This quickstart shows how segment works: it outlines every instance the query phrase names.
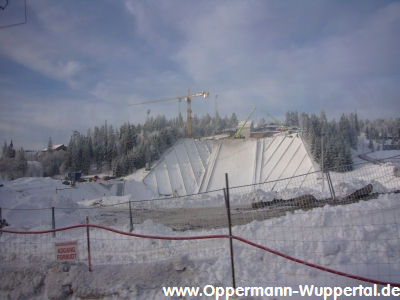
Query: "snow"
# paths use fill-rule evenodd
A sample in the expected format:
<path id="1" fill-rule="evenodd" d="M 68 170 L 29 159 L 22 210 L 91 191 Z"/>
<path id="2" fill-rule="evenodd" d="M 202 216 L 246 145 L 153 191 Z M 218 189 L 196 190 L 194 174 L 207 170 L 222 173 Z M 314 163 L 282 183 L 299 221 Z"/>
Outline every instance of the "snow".
<path id="1" fill-rule="evenodd" d="M 231 186 L 253 183 L 257 178 L 282 179 L 314 170 L 300 138 L 279 135 L 272 138 L 241 140 L 198 141 L 186 139 L 174 146 L 148 173 L 143 170 L 119 180 L 79 183 L 73 188 L 51 178 L 22 178 L 12 181 L 3 181 L 0 190 L 0 204 L 2 215 L 10 225 L 7 230 L 43 230 L 51 228 L 51 207 L 55 207 L 56 227 L 84 224 L 87 215 L 91 223 L 129 232 L 129 200 L 133 208 L 133 233 L 166 236 L 185 236 L 227 234 L 225 206 L 222 191 L 172 199 L 146 201 L 159 197 L 161 193 L 172 194 L 175 186 L 180 194 L 200 189 L 204 180 L 205 191 L 224 187 L 224 172 L 230 172 Z M 86 227 L 72 230 L 42 235 L 15 235 L 3 233 L 0 238 L 0 298 L 59 299 L 83 299 L 87 298 L 108 299 L 163 299 L 161 286 L 203 286 L 207 284 L 226 286 L 231 284 L 229 244 L 227 239 L 184 241 L 171 241 L 133 238 L 97 229 L 90 229 L 93 271 L 89 273 L 87 264 Z M 310 176 L 283 180 L 281 185 L 275 183 L 232 189 L 231 202 L 233 220 L 241 220 L 233 228 L 233 234 L 300 259 L 340 271 L 383 281 L 400 282 L 400 237 L 399 233 L 400 194 L 390 193 L 400 188 L 400 178 L 394 176 L 394 164 L 388 163 L 379 165 L 367 163 L 356 167 L 351 173 L 330 173 L 337 198 L 345 196 L 372 182 L 375 192 L 385 193 L 376 198 L 347 205 L 326 206 L 305 210 L 283 211 L 276 208 L 251 209 L 251 203 L 311 194 L 321 200 L 330 196 L 325 180 Z M 239 286 L 296 286 L 301 283 L 337 286 L 357 286 L 362 282 L 315 270 L 234 240 L 236 280 Z M 54 242 L 78 240 L 79 261 L 70 265 L 54 263 Z M 259 218 L 262 213 L 275 212 L 274 217 Z M 215 223 L 207 224 L 210 215 L 215 216 Z M 191 228 L 188 224 L 201 224 Z"/>
<path id="2" fill-rule="evenodd" d="M 130 199 L 131 201 L 140 200 L 146 200 L 151 199 L 155 196 L 154 195 L 150 189 L 141 182 L 140 182 L 133 180 L 127 180 L 126 179 L 124 188 L 125 190 L 125 195 L 130 195 Z"/>
<path id="3" fill-rule="evenodd" d="M 231 176 L 230 185 L 234 186 L 250 184 L 252 183 L 254 164 L 256 145 L 256 140 L 246 140 L 238 139 L 236 140 L 226 140 L 222 142 L 220 149 L 215 159 L 215 163 L 212 168 L 212 173 L 210 179 L 210 181 L 207 186 L 207 190 L 213 190 L 220 189 L 225 187 L 225 173 L 237 175 L 235 176 Z"/>
<path id="4" fill-rule="evenodd" d="M 176 194 L 181 196 L 196 193 L 199 191 L 202 179 L 206 171 L 205 167 L 210 156 L 213 141 L 206 139 L 202 140 L 182 139 L 166 152 L 160 160 L 153 166 L 151 171 L 144 177 L 143 181 L 152 191 L 160 196 L 172 195 Z"/>
<path id="5" fill-rule="evenodd" d="M 400 157 L 400 150 L 384 150 L 386 151 L 381 150 L 379 151 L 372 152 L 367 154 L 368 156 L 374 159 L 386 159 L 394 157 Z"/>
<path id="6" fill-rule="evenodd" d="M 175 194 L 181 196 L 220 189 L 225 187 L 225 173 L 229 173 L 232 186 L 245 185 L 280 179 L 315 171 L 312 160 L 309 156 L 300 138 L 295 134 L 290 135 L 283 133 L 270 138 L 256 139 L 234 139 L 200 140 L 184 139 L 176 144 L 153 166 L 151 171 L 144 179 L 144 183 L 156 194 L 162 196 Z"/>
<path id="7" fill-rule="evenodd" d="M 368 161 L 381 160 L 389 160 L 398 164 L 399 164 L 400 150 L 385 150 L 371 151 L 368 146 L 369 146 L 369 141 L 363 132 L 358 139 L 358 145 L 357 150 L 351 150 L 353 154 L 353 162 L 356 164 L 365 162 L 365 158 L 363 159 L 361 158 L 366 155 Z M 374 149 L 381 149 L 381 144 L 373 141 Z"/>
<path id="8" fill-rule="evenodd" d="M 140 182 L 142 182 L 144 178 L 148 173 L 149 172 L 144 169 L 146 168 L 142 168 L 142 169 L 137 170 L 133 173 L 123 178 L 126 180 L 132 180 Z"/>
<path id="9" fill-rule="evenodd" d="M 183 242 L 135 239 L 97 230 L 91 230 L 91 240 L 93 272 L 87 272 L 85 230 L 80 230 L 58 233 L 56 239 L 49 236 L 19 237 L 3 234 L 1 255 L 4 262 L 0 270 L 4 275 L 0 284 L 0 296 L 17 298 L 24 294 L 33 299 L 36 293 L 37 299 L 58 297 L 70 289 L 76 299 L 88 297 L 107 299 L 114 297 L 125 299 L 135 299 L 162 298 L 161 286 L 171 285 L 188 286 L 211 284 L 230 285 L 229 249 L 227 240 L 187 241 Z M 335 207 L 328 206 L 308 211 L 297 211 L 280 217 L 233 227 L 233 234 L 304 260 L 356 275 L 396 282 L 400 281 L 400 265 L 398 228 L 399 194 L 381 196 L 376 200 Z M 241 286 L 262 286 L 281 285 L 296 286 L 300 283 L 347 285 L 359 285 L 358 281 L 338 277 L 288 261 L 234 240 L 234 249 L 237 284 Z M 167 227 L 147 219 L 144 223 L 135 225 L 134 233 L 173 236 L 212 234 L 227 234 L 226 228 L 196 231 L 177 232 Z M 54 242 L 62 240 L 78 240 L 80 260 L 77 264 L 65 266 L 52 262 Z M 9 244 L 23 246 L 25 241 L 29 245 L 12 252 L 18 254 L 5 257 Z M 25 256 L 20 257 L 21 253 L 33 253 L 38 256 Z M 38 252 L 31 251 L 34 244 Z M 15 280 L 20 280 L 18 287 Z"/>

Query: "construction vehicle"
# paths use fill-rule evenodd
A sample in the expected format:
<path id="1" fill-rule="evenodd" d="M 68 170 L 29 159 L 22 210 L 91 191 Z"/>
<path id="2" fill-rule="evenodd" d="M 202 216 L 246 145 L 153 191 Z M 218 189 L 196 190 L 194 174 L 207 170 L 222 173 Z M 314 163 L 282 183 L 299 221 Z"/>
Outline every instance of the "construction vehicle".
<path id="1" fill-rule="evenodd" d="M 177 100 L 180 102 L 183 100 L 185 100 L 187 104 L 187 136 L 188 138 L 192 138 L 192 115 L 191 102 L 191 98 L 198 97 L 203 97 L 204 99 L 208 97 L 209 96 L 209 92 L 203 91 L 198 93 L 192 94 L 190 94 L 190 89 L 188 89 L 188 93 L 187 96 L 180 96 L 168 98 L 153 100 L 130 104 L 129 106 L 157 103 L 161 102 Z"/>
<path id="2" fill-rule="evenodd" d="M 237 131 L 234 136 L 234 138 L 240 138 L 244 137 L 242 135 L 242 131 L 243 129 L 246 125 L 248 121 L 256 109 L 256 107 L 253 108 L 253 109 L 246 119 Z"/>

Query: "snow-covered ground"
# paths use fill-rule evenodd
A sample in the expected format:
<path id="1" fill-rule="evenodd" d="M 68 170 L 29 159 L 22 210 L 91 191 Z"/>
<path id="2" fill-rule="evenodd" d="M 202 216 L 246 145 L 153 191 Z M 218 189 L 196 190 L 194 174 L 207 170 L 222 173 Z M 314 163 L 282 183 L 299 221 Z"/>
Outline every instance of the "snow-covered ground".
<path id="1" fill-rule="evenodd" d="M 395 158 L 399 159 L 400 157 L 400 150 L 384 150 L 386 151 L 381 150 L 379 151 L 377 151 L 366 154 L 370 157 L 378 160 Z"/>
<path id="2" fill-rule="evenodd" d="M 361 134 L 358 140 L 358 147 L 357 151 L 352 149 L 353 157 L 353 162 L 356 164 L 365 162 L 365 157 L 368 161 L 381 160 L 389 160 L 395 163 L 400 164 L 400 150 L 380 150 L 382 145 L 373 141 L 373 149 L 380 149 L 372 151 L 369 147 L 369 141 L 366 137 L 365 134 Z M 360 158 L 360 156 L 363 157 L 364 155 L 364 159 Z"/>
<path id="3" fill-rule="evenodd" d="M 163 299 L 162 286 L 203 286 L 207 284 L 218 286 L 231 286 L 231 275 L 228 238 L 182 241 L 170 241 L 129 237 L 99 229 L 90 229 L 93 272 L 88 271 L 86 227 L 51 234 L 37 235 L 18 235 L 3 233 L 0 237 L 0 298 L 51 299 Z M 343 197 L 371 183 L 375 192 L 383 193 L 374 198 L 347 205 L 328 206 L 290 212 L 273 208 L 251 209 L 251 203 L 311 194 L 318 199 L 330 198 L 326 178 L 301 176 L 280 181 L 231 189 L 232 216 L 244 220 L 233 227 L 233 234 L 299 259 L 336 270 L 381 281 L 400 282 L 400 194 L 390 193 L 400 189 L 400 178 L 395 176 L 393 163 L 379 165 L 367 163 L 356 167 L 351 173 L 330 173 L 337 197 Z M 193 218 L 208 220 L 214 211 L 216 218 L 227 221 L 224 209 L 224 200 L 222 191 L 181 198 L 147 201 L 160 196 L 148 186 L 150 173 L 141 170 L 123 180 L 78 183 L 75 188 L 63 185 L 60 181 L 48 178 L 23 178 L 12 181 L 3 181 L 0 190 L 0 206 L 10 230 L 46 230 L 52 227 L 51 207 L 55 207 L 56 228 L 84 223 L 87 215 L 90 219 L 90 223 L 107 226 L 127 232 L 130 231 L 128 202 L 132 201 L 134 222 L 133 233 L 174 237 L 223 234 L 228 234 L 227 226 L 206 226 L 184 231 L 175 231 L 169 224 L 176 222 L 189 224 Z M 278 137 L 274 139 L 251 140 L 246 142 L 241 140 L 222 143 L 213 167 L 215 174 L 230 170 L 231 186 L 257 182 L 259 178 L 283 178 L 301 169 L 301 163 L 292 164 L 297 160 L 302 161 L 302 145 L 296 137 Z M 320 271 L 285 259 L 235 240 L 234 245 L 236 280 L 238 286 L 296 286 L 301 283 L 335 286 L 357 286 L 366 283 Z M 205 167 L 207 154 L 210 158 L 216 146 L 209 147 L 184 140 L 164 157 L 168 163 L 179 162 L 187 172 L 179 179 L 182 187 L 210 175 L 191 172 Z M 55 263 L 55 242 L 77 241 L 79 261 L 68 267 Z M 248 156 L 249 167 L 238 168 L 231 162 Z M 184 147 L 197 147 L 201 154 L 193 158 Z M 275 159 L 272 149 L 279 144 L 283 149 Z M 271 212 L 273 217 L 257 218 L 263 212 Z M 162 159 L 152 171 L 167 172 L 157 168 L 164 163 Z M 211 188 L 221 188 L 210 177 Z M 177 220 L 157 221 L 168 219 L 170 211 Z M 139 218 L 139 213 L 148 213 L 146 218 Z M 189 208 L 199 214 L 189 214 Z M 177 175 L 180 170 L 169 170 Z"/>
<path id="4" fill-rule="evenodd" d="M 2 280 L 0 284 L 0 295 L 17 298 L 23 295 L 30 298 L 60 297 L 66 286 L 70 286 L 75 299 L 95 297 L 102 299 L 158 299 L 163 297 L 161 287 L 170 285 L 189 286 L 212 284 L 223 286 L 231 284 L 228 239 L 192 241 L 165 241 L 127 237 L 101 230 L 91 229 L 91 241 L 93 272 L 87 272 L 86 229 L 76 229 L 58 233 L 54 239 L 51 234 L 36 236 L 17 236 L 3 233 L 0 239 Z M 400 194 L 382 195 L 377 199 L 344 206 L 328 206 L 307 211 L 298 211 L 264 221 L 253 221 L 246 225 L 233 227 L 233 234 L 300 259 L 344 272 L 383 281 L 400 282 L 400 239 L 399 232 Z M 234 240 L 234 250 L 237 286 L 296 286 L 301 283 L 308 283 L 317 285 L 356 286 L 361 282 L 330 274 L 295 263 L 241 243 Z M 134 233 L 168 236 L 185 236 L 219 234 L 227 234 L 227 228 L 179 232 L 149 220 L 135 226 Z M 62 267 L 54 263 L 54 242 L 78 240 L 80 262 L 67 272 Z M 35 207 L 44 207 L 49 204 L 38 195 L 29 199 Z M 84 221 L 72 218 L 80 210 L 76 208 L 73 213 L 63 212 L 73 225 Z M 22 224 L 12 224 L 12 228 L 24 228 L 28 220 L 21 220 Z M 30 225 L 37 229 L 46 227 L 37 224 L 32 220 Z M 128 231 L 130 227 L 126 224 L 119 229 Z M 26 179 L 27 187 L 34 183 Z M 44 180 L 43 186 L 49 183 Z"/>

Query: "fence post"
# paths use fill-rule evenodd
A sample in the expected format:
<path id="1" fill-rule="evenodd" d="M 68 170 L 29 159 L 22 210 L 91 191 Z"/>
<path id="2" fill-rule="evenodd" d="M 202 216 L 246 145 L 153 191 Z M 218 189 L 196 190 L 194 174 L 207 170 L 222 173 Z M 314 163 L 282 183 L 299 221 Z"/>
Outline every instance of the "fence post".
<path id="1" fill-rule="evenodd" d="M 325 173 L 327 178 L 329 188 L 331 195 L 331 197 L 335 202 L 336 198 L 335 193 L 331 179 L 329 171 L 328 171 Z"/>
<path id="2" fill-rule="evenodd" d="M 232 239 L 232 231 L 231 214 L 230 207 L 229 188 L 228 175 L 229 174 L 225 173 L 226 187 L 224 190 L 225 202 L 227 211 L 229 230 L 230 252 L 231 260 L 232 279 L 232 283 L 234 290 L 236 287 L 235 279 L 234 260 L 233 248 Z"/>
<path id="3" fill-rule="evenodd" d="M 134 231 L 133 230 L 133 219 L 132 212 L 131 201 L 129 201 L 129 206 L 130 222 L 130 232 Z"/>
<path id="4" fill-rule="evenodd" d="M 0 224 L 2 225 L 3 224 L 2 213 L 2 209 L 0 206 Z M 0 231 L 0 237 L 2 235 L 2 231 Z M 2 227 L 4 226 L 0 226 L 0 229 L 4 228 Z"/>
<path id="5" fill-rule="evenodd" d="M 92 272 L 91 258 L 90 243 L 89 225 L 89 218 L 90 217 L 86 216 L 86 220 L 87 241 L 88 258 L 88 264 L 89 272 Z"/>
<path id="6" fill-rule="evenodd" d="M 52 229 L 55 230 L 55 207 L 52 207 Z M 54 230 L 53 234 L 53 238 L 56 237 L 56 234 Z"/>

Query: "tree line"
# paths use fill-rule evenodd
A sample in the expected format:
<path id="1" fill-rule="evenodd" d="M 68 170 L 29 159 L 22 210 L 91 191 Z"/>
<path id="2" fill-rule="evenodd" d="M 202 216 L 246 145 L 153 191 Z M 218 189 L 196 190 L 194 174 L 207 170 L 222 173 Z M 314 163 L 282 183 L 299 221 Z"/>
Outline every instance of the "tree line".
<path id="1" fill-rule="evenodd" d="M 358 151 L 359 139 L 362 134 L 368 142 L 368 146 L 371 151 L 376 150 L 380 150 L 380 148 L 374 149 L 374 145 L 382 143 L 389 138 L 394 142 L 400 141 L 400 118 L 391 119 L 363 120 L 358 119 L 357 113 L 342 114 L 339 121 L 334 120 L 328 121 L 325 112 L 322 111 L 319 115 L 313 114 L 309 115 L 303 112 L 300 116 L 297 112 L 287 112 L 286 115 L 285 125 L 300 127 L 303 139 L 306 143 L 307 147 L 313 158 L 321 167 L 324 170 L 333 169 L 341 171 L 353 170 L 353 162 L 351 149 Z"/>
<path id="2" fill-rule="evenodd" d="M 361 134 L 358 118 L 356 113 L 352 113 L 348 115 L 342 114 L 338 122 L 335 120 L 328 121 L 325 112 L 321 112 L 319 116 L 312 114 L 310 117 L 308 114 L 302 113 L 300 117 L 301 126 L 302 130 L 302 134 L 314 159 L 320 166 L 322 170 L 334 169 L 337 170 L 352 170 L 353 166 L 353 162 L 351 149 L 357 150 L 358 144 L 358 138 Z"/>
<path id="3" fill-rule="evenodd" d="M 26 172 L 28 167 L 27 160 L 25 156 L 25 151 L 21 148 L 15 151 L 13 144 L 12 139 L 9 145 L 5 140 L 2 150 L 2 155 L 0 161 L 0 177 L 5 177 L 9 179 L 14 179 L 19 178 L 24 176 Z"/>
<path id="4" fill-rule="evenodd" d="M 171 146 L 179 139 L 185 136 L 186 125 L 181 116 L 167 120 L 162 114 L 156 117 L 148 117 L 144 123 L 135 125 L 128 122 L 123 124 L 119 129 L 114 129 L 114 127 L 106 122 L 101 126 L 96 126 L 93 130 L 89 130 L 85 136 L 78 132 L 74 132 L 68 145 L 67 157 L 65 165 L 66 169 L 71 170 L 81 170 L 84 174 L 88 174 L 93 167 L 95 172 L 107 171 L 111 170 L 115 176 L 122 176 L 132 173 L 134 170 L 142 168 L 154 161 L 159 159 L 162 153 Z M 213 118 L 208 114 L 201 118 L 194 116 L 192 122 L 192 133 L 194 137 L 202 137 L 217 134 L 228 128 L 235 128 L 238 122 L 235 114 L 221 118 L 217 113 Z"/>
<path id="5" fill-rule="evenodd" d="M 116 176 L 123 176 L 143 167 L 160 158 L 161 154 L 179 139 L 185 136 L 186 124 L 181 115 L 175 118 L 167 119 L 163 114 L 155 117 L 149 116 L 143 124 L 134 124 L 127 122 L 116 128 L 106 122 L 89 130 L 84 134 L 74 131 L 67 146 L 67 151 L 53 151 L 52 138 L 48 140 L 47 151 L 27 154 L 22 148 L 16 151 L 11 142 L 9 146 L 5 141 L 0 162 L 0 171 L 2 176 L 12 179 L 24 176 L 27 169 L 27 160 L 35 160 L 41 162 L 44 176 L 62 175 L 69 171 L 80 171 L 84 174 L 111 172 Z M 301 128 L 301 135 L 315 161 L 324 169 L 337 169 L 347 166 L 347 170 L 352 168 L 353 163 L 351 149 L 357 149 L 359 136 L 363 134 L 372 142 L 389 136 L 399 139 L 400 133 L 400 118 L 374 121 L 360 120 L 355 112 L 348 115 L 343 114 L 338 121 L 332 120 L 328 122 L 326 114 L 322 111 L 320 115 L 294 112 L 286 112 L 285 126 Z M 237 116 L 233 114 L 229 117 L 212 116 L 208 114 L 200 118 L 194 115 L 192 130 L 194 137 L 200 137 L 209 136 L 221 133 L 228 129 L 236 129 L 238 122 Z"/>
<path id="6" fill-rule="evenodd" d="M 67 146 L 67 151 L 53 151 L 53 143 L 50 137 L 46 150 L 29 155 L 29 160 L 36 160 L 41 162 L 44 176 L 62 175 L 69 171 L 80 171 L 84 174 L 107 172 L 111 172 L 116 176 L 123 176 L 143 167 L 160 158 L 161 154 L 179 139 L 185 137 L 186 125 L 181 115 L 175 118 L 167 119 L 163 114 L 155 117 L 149 116 L 143 124 L 133 124 L 126 122 L 117 129 L 106 122 L 101 125 L 88 130 L 86 134 L 74 131 Z M 236 114 L 222 117 L 217 113 L 213 117 L 208 114 L 200 118 L 195 115 L 192 121 L 192 133 L 194 137 L 203 137 L 221 133 L 227 129 L 236 128 L 238 121 Z M 9 145 L 5 144 L 0 164 L 3 176 L 11 179 L 22 177 L 26 170 L 26 162 L 25 153 L 22 148 L 11 158 L 9 154 Z M 24 165 L 20 160 L 23 156 Z"/>
<path id="7" fill-rule="evenodd" d="M 400 118 L 396 118 L 394 119 L 379 119 L 372 121 L 367 120 L 365 121 L 361 121 L 361 125 L 362 130 L 365 134 L 366 138 L 370 141 L 368 147 L 369 147 L 371 151 L 380 149 L 382 144 L 389 139 L 391 143 L 400 143 Z"/>

